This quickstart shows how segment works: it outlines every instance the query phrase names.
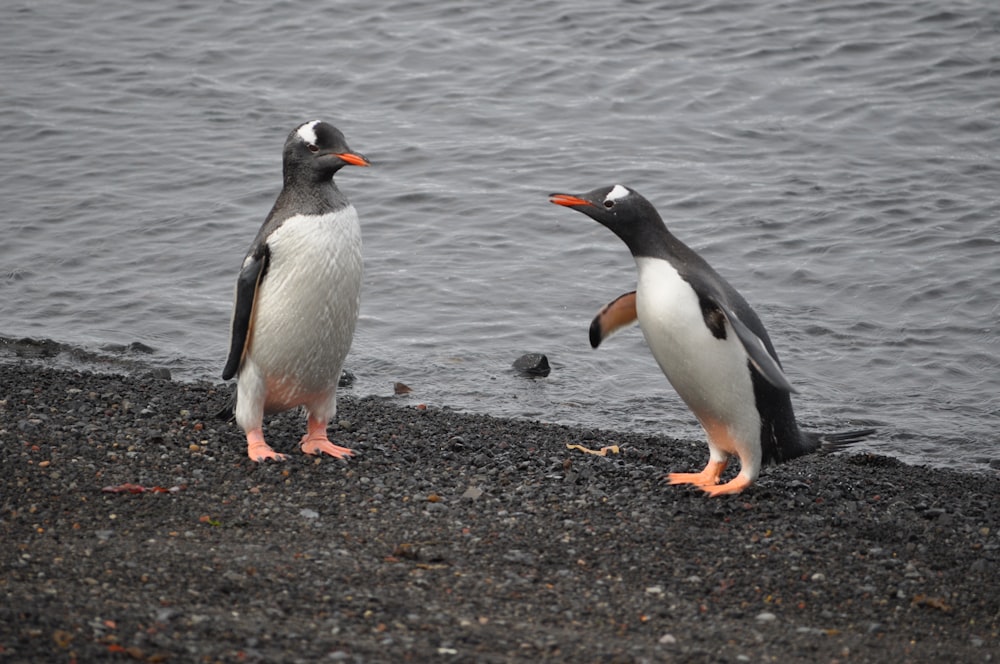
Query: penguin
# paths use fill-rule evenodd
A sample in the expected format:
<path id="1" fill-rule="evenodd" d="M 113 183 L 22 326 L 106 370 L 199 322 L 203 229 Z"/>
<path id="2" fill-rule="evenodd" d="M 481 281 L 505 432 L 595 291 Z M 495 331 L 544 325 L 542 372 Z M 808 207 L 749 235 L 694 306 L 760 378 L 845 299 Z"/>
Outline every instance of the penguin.
<path id="1" fill-rule="evenodd" d="M 870 429 L 823 435 L 800 431 L 793 412 L 790 394 L 796 392 L 784 373 L 774 347 L 760 319 L 743 297 L 699 255 L 671 234 L 653 205 L 633 189 L 617 184 L 577 195 L 551 194 L 550 202 L 580 211 L 611 230 L 627 245 L 637 265 L 638 277 L 636 290 L 622 295 L 599 310 L 590 327 L 590 343 L 595 350 L 605 338 L 637 320 L 647 344 L 665 376 L 706 431 L 710 459 L 702 471 L 695 473 L 669 473 L 669 484 L 689 484 L 699 487 L 711 496 L 740 493 L 755 482 L 763 464 L 780 463 L 823 448 L 838 449 L 875 433 Z M 722 474 L 732 456 L 739 459 L 740 471 L 731 481 L 720 483 Z"/>
<path id="2" fill-rule="evenodd" d="M 343 166 L 370 166 L 368 158 L 349 149 L 344 136 L 335 126 L 315 119 L 292 129 L 283 147 L 283 188 L 244 258 L 236 283 L 228 359 L 222 374 L 224 381 L 237 377 L 235 419 L 246 435 L 248 457 L 255 461 L 284 460 L 286 455 L 275 452 L 263 439 L 263 416 L 303 406 L 307 415 L 307 432 L 300 441 L 301 452 L 311 455 L 325 454 L 338 458 L 352 456 L 352 449 L 331 444 L 325 429 L 336 412 L 336 390 L 344 361 L 351 345 L 359 310 L 363 266 L 361 229 L 357 212 L 332 179 Z"/>

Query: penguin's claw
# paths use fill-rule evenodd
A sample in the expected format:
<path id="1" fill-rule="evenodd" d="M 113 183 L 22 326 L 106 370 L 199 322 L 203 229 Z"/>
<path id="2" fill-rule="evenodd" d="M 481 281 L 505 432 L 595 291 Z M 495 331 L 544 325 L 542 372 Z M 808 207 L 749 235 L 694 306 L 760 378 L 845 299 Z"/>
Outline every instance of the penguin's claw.
<path id="1" fill-rule="evenodd" d="M 670 473 L 667 477 L 669 484 L 673 485 L 684 484 L 691 484 L 702 488 L 708 491 L 719 483 L 719 479 L 727 464 L 725 461 L 710 461 L 700 473 Z"/>
<path id="2" fill-rule="evenodd" d="M 252 460 L 258 463 L 263 463 L 269 461 L 283 462 L 289 457 L 285 454 L 277 453 L 272 450 L 269 452 L 261 453 L 254 455 L 249 455 Z"/>

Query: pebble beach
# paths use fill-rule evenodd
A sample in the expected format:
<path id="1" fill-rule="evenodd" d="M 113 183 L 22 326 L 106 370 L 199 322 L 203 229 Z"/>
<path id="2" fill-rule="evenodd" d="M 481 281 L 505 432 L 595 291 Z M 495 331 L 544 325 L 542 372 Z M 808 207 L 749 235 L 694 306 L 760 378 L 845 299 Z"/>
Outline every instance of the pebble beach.
<path id="1" fill-rule="evenodd" d="M 305 418 L 293 412 L 271 418 L 264 430 L 275 450 L 291 454 L 287 462 L 259 465 L 248 460 L 239 427 L 216 416 L 230 397 L 224 384 L 175 382 L 152 374 L 111 375 L 12 362 L 0 365 L 0 538 L 0 662 L 959 662 L 995 662 L 1000 654 L 1000 481 L 995 469 L 976 475 L 904 464 L 888 456 L 846 452 L 808 457 L 765 469 L 757 483 L 741 495 L 711 499 L 692 488 L 666 485 L 666 472 L 701 469 L 708 453 L 703 442 L 490 417 L 422 406 L 415 393 L 400 399 L 344 396 L 330 439 L 357 451 L 351 460 L 313 459 L 296 451 Z"/>

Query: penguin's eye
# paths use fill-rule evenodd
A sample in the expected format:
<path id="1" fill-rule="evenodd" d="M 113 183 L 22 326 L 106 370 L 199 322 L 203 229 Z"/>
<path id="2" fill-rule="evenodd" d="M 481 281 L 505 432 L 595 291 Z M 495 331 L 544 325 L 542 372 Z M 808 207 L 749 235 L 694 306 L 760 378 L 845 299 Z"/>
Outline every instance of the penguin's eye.
<path id="1" fill-rule="evenodd" d="M 609 209 L 614 207 L 615 203 L 613 200 L 607 199 L 604 202 L 604 207 L 608 208 Z"/>
<path id="2" fill-rule="evenodd" d="M 310 151 L 310 152 L 315 153 L 319 151 L 319 147 L 315 144 L 311 143 L 308 143 L 307 146 Z"/>

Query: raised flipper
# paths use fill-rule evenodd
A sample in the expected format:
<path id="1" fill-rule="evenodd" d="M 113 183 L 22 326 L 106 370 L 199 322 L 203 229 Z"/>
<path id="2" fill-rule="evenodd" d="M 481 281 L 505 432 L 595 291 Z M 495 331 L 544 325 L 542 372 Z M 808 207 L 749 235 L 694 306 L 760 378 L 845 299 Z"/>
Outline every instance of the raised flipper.
<path id="1" fill-rule="evenodd" d="M 223 380 L 228 380 L 236 375 L 242 362 L 248 341 L 250 337 L 252 317 L 258 287 L 267 267 L 269 252 L 266 244 L 262 244 L 260 248 L 249 255 L 245 260 L 237 281 L 236 292 L 236 299 L 232 323 L 230 351 L 222 376 Z"/>
<path id="2" fill-rule="evenodd" d="M 635 323 L 637 319 L 636 306 L 636 291 L 631 291 L 620 296 L 602 308 L 592 321 L 589 332 L 591 346 L 596 349 L 602 341 L 624 327 Z"/>

